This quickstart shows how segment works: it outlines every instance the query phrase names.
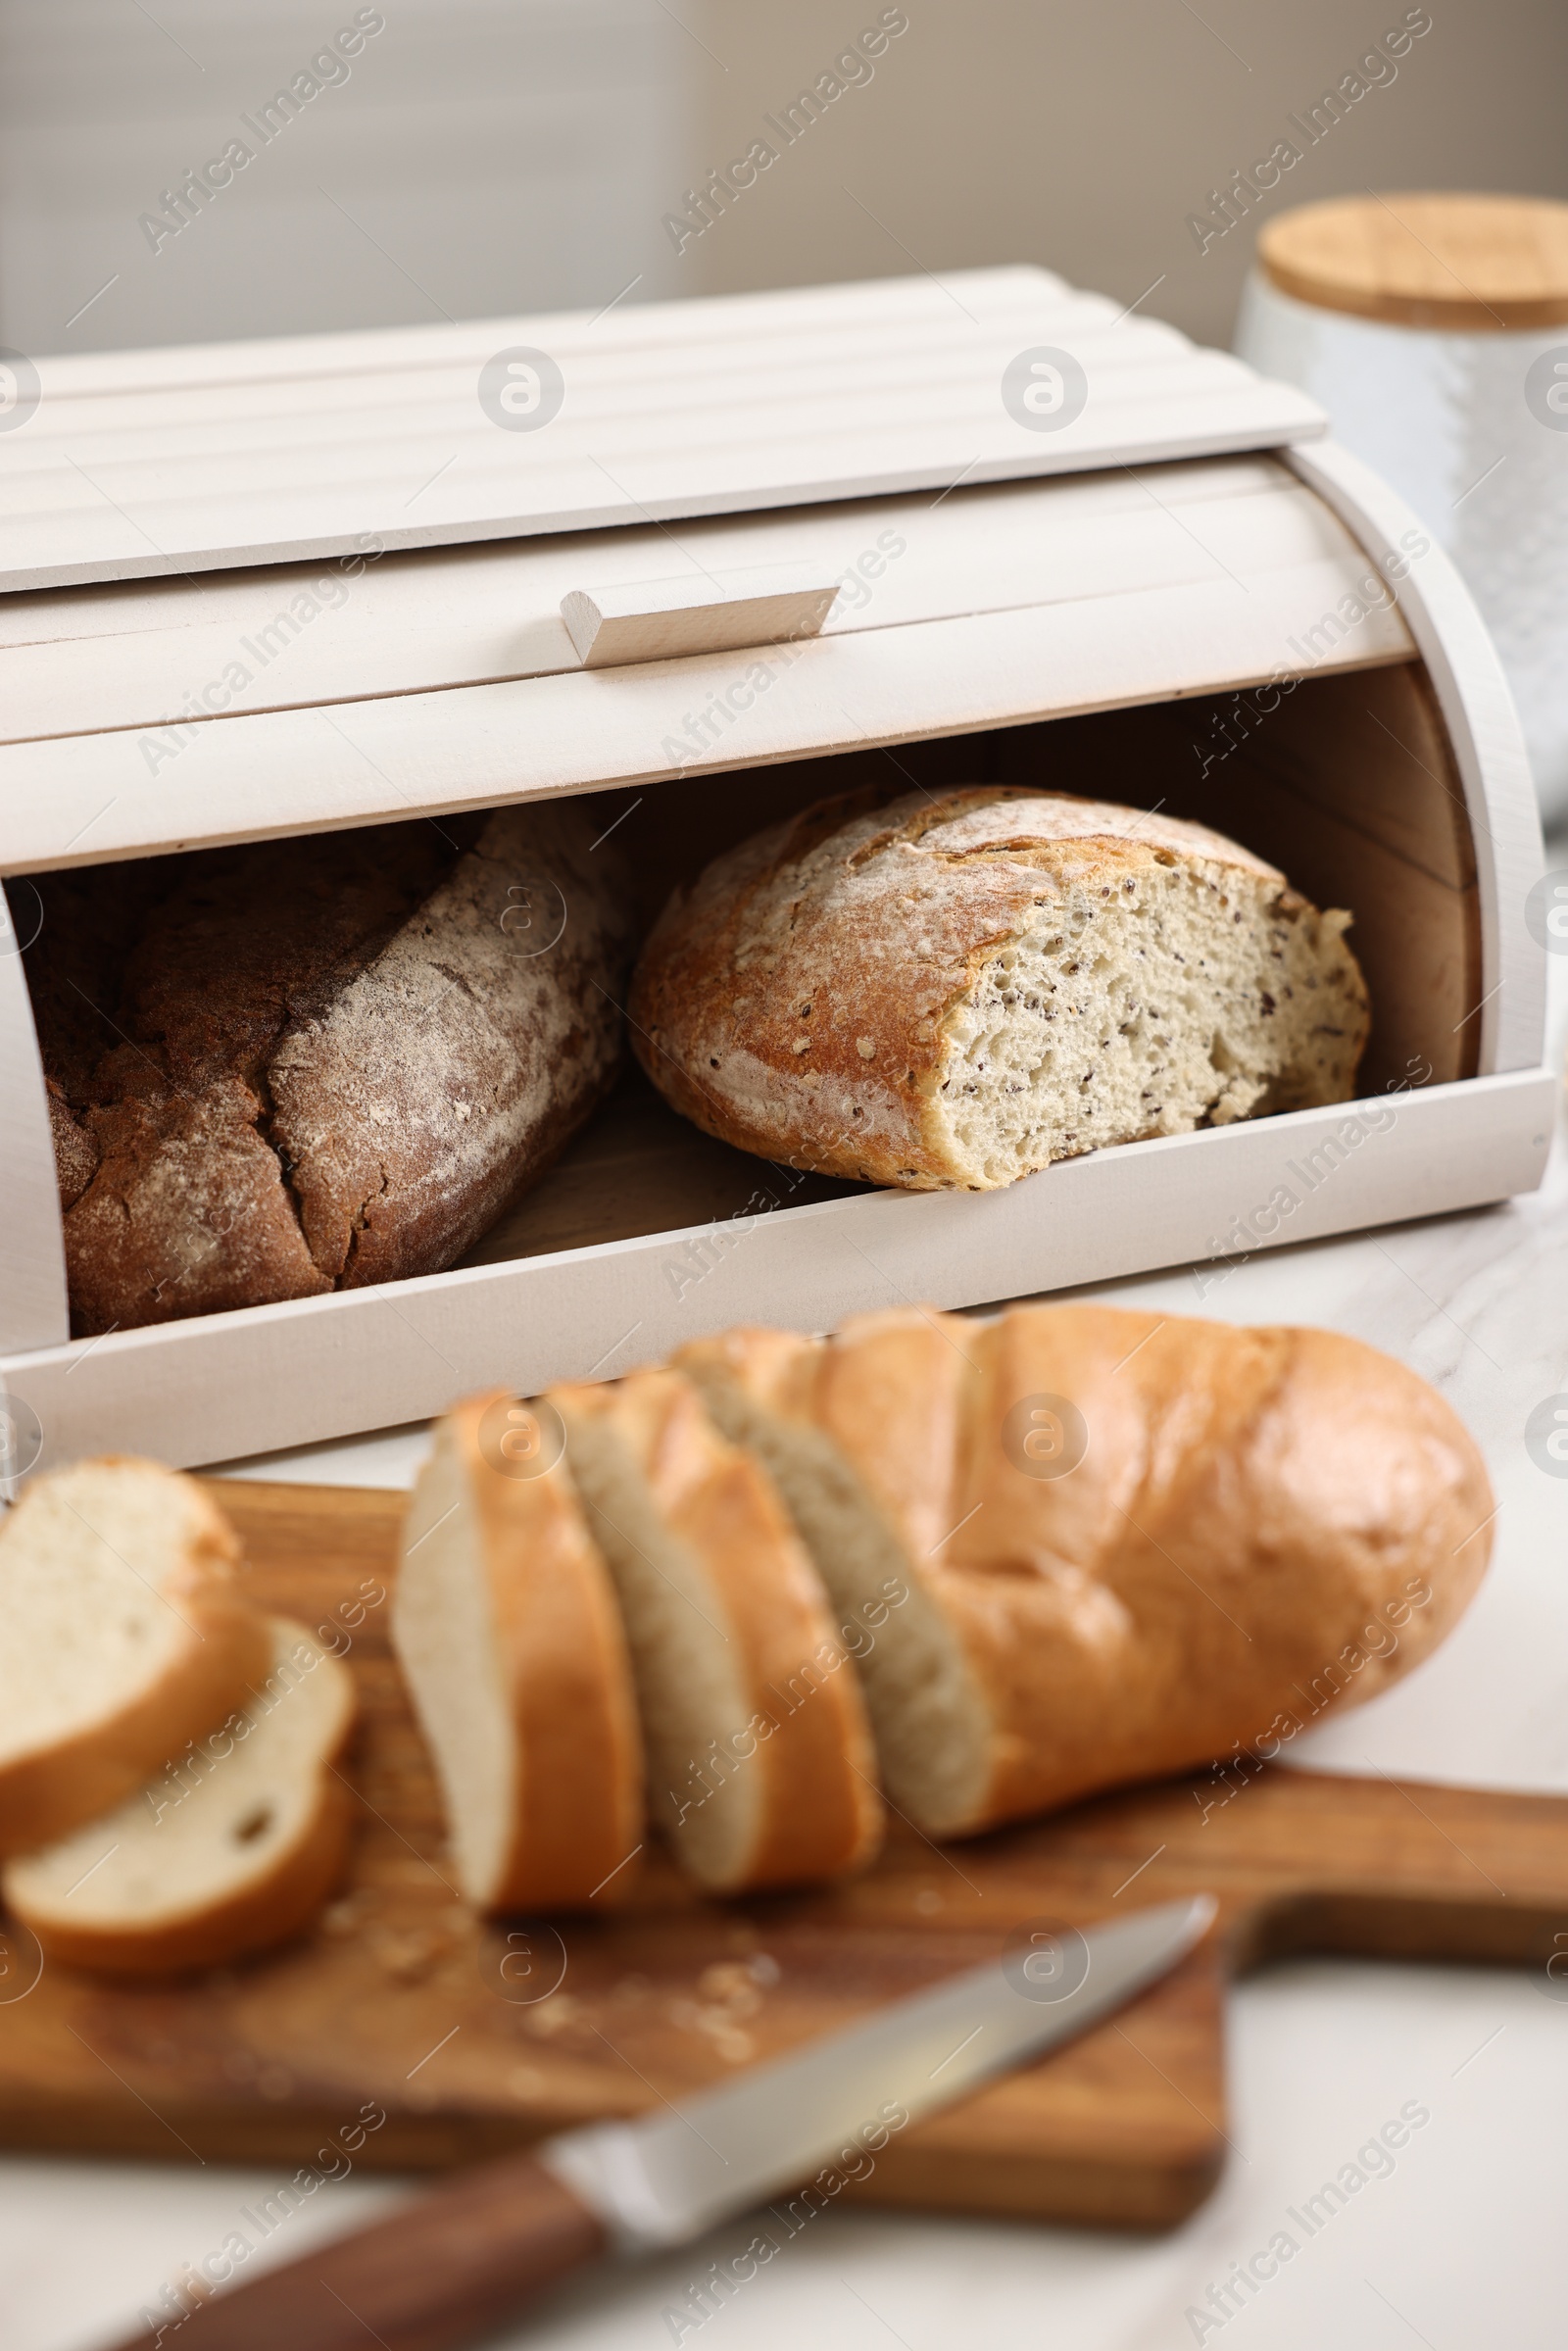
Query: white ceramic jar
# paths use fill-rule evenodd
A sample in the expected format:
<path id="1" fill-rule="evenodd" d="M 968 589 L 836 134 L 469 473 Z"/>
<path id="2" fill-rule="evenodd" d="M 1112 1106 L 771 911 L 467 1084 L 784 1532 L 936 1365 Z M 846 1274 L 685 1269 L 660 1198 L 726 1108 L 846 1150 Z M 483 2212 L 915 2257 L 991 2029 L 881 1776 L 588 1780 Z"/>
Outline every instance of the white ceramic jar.
<path id="1" fill-rule="evenodd" d="M 1462 571 L 1490 627 L 1513 687 L 1546 822 L 1568 820 L 1568 205 L 1499 197 L 1373 195 L 1299 208 L 1264 227 L 1238 319 L 1236 349 L 1254 368 L 1306 389 L 1329 412 L 1336 436 L 1399 490 Z"/>

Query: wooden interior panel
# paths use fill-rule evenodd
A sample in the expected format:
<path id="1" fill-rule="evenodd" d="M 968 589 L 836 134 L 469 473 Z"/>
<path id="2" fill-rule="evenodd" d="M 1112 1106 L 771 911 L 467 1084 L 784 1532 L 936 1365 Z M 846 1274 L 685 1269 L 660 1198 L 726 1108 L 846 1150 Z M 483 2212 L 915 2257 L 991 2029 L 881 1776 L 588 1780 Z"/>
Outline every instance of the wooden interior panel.
<path id="1" fill-rule="evenodd" d="M 753 1216 L 850 1195 L 865 1188 L 798 1169 L 780 1168 L 707 1136 L 670 1107 L 630 1059 L 614 1090 L 567 1153 L 460 1259 L 466 1268 L 694 1227 L 737 1226 L 734 1236 L 718 1233 L 670 1249 L 670 1278 L 678 1296 L 707 1270 Z"/>
<path id="2" fill-rule="evenodd" d="M 1463 787 L 1429 678 L 1422 663 L 1408 662 L 1310 682 L 1310 692 L 1298 688 L 1289 705 L 1291 721 L 1283 728 L 1255 720 L 1246 731 L 1245 756 L 1249 763 L 1313 804 L 1335 811 L 1395 854 L 1451 889 L 1469 889 L 1477 878 L 1475 850 Z M 1245 696 L 1224 698 L 1226 713 L 1250 699 Z"/>
<path id="3" fill-rule="evenodd" d="M 1042 753 L 1102 768 L 1115 778 L 1096 788 L 1144 806 L 1162 795 L 1169 809 L 1220 825 L 1260 850 L 1248 825 L 1268 825 L 1265 785 L 1282 788 L 1304 805 L 1340 815 L 1352 827 L 1449 889 L 1468 890 L 1476 880 L 1476 858 L 1463 789 L 1424 665 L 1408 660 L 1378 667 L 1303 680 L 1283 691 L 1272 686 L 1146 706 L 1099 721 L 1065 717 L 1050 731 L 1011 729 L 998 768 L 1010 779 L 1054 784 L 1057 771 L 1036 766 Z M 1229 808 L 1232 823 L 1213 812 Z"/>

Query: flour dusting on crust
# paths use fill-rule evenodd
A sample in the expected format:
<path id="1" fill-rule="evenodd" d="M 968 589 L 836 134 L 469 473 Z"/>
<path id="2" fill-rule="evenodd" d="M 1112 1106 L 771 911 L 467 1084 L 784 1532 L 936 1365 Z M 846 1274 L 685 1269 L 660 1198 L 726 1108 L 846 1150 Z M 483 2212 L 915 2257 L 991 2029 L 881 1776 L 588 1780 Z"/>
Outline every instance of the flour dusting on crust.
<path id="1" fill-rule="evenodd" d="M 442 1269 L 544 1169 L 607 1091 L 620 1052 L 620 983 L 629 950 L 624 877 L 590 807 L 578 801 L 514 808 L 440 830 L 420 822 L 233 849 L 50 878 L 43 937 L 28 969 L 50 1088 L 74 1329 L 85 1335 Z"/>

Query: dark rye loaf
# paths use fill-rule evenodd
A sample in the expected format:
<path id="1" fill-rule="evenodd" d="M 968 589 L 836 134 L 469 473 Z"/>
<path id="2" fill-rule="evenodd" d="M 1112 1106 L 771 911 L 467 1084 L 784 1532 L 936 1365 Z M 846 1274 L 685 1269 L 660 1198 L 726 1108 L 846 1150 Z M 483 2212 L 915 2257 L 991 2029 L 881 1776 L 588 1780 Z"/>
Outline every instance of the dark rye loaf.
<path id="1" fill-rule="evenodd" d="M 442 830 L 422 822 L 270 843 L 57 877 L 45 886 L 45 927 L 28 962 L 56 1133 L 74 1328 L 84 1335 L 413 1276 L 448 1266 L 553 1159 L 606 1092 L 619 1055 L 621 983 L 631 943 L 624 879 L 587 803 L 515 808 Z"/>

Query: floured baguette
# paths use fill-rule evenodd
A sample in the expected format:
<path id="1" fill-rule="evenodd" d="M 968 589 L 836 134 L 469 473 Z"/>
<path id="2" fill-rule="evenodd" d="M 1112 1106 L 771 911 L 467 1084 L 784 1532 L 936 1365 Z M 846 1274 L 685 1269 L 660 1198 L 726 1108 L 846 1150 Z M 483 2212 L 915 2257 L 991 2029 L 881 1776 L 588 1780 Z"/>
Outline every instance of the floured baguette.
<path id="1" fill-rule="evenodd" d="M 433 1452 L 416 1485 L 405 1528 L 392 1618 L 394 1644 L 441 1782 L 458 1882 L 467 1899 L 486 1911 L 583 1905 L 606 1886 L 608 1898 L 625 1889 L 619 1874 L 642 1840 L 643 1768 L 630 1668 L 611 1579 L 579 1505 L 553 1413 L 517 1406 L 502 1392 L 461 1403 L 438 1424 Z"/>
<path id="2" fill-rule="evenodd" d="M 632 1040 L 650 1077 L 679 1110 L 726 1143 L 821 1173 L 910 1189 L 1002 1187 L 1053 1161 L 1114 1144 L 1348 1099 L 1369 1024 L 1366 990 L 1343 935 L 1350 916 L 1316 910 L 1251 852 L 1200 825 L 1101 803 L 1011 787 L 976 787 L 885 801 L 866 793 L 821 804 L 723 855 L 667 906 L 642 952 L 630 1001 Z"/>
<path id="3" fill-rule="evenodd" d="M 637 1684 L 656 1816 L 688 1873 L 715 1891 L 779 1886 L 839 1875 L 867 1863 L 881 1842 L 882 1811 L 860 1693 L 823 1587 L 764 1469 L 720 1435 L 691 1384 L 671 1371 L 646 1371 L 606 1386 L 564 1386 L 549 1393 L 564 1423 L 573 1474 L 618 1590 Z"/>
<path id="4" fill-rule="evenodd" d="M 121 1974 L 153 1974 L 215 1965 L 284 1940 L 303 1928 L 335 1888 L 345 1857 L 351 1810 L 348 1788 L 332 1768 L 347 1742 L 355 1708 L 352 1675 L 303 1626 L 278 1618 L 262 1620 L 270 1657 L 248 1705 L 127 1802 L 45 1850 L 10 1862 L 0 1882 L 6 1907 L 53 1959 Z"/>
<path id="5" fill-rule="evenodd" d="M 890 1800 L 932 1837 L 969 1834 L 1109 1787 L 1189 1769 L 1240 1747 L 1266 1757 L 1326 1711 L 1381 1690 L 1434 1648 L 1464 1609 L 1488 1563 L 1494 1501 L 1478 1450 L 1446 1403 L 1413 1372 L 1355 1341 L 1317 1329 L 1245 1328 L 1090 1306 L 1016 1307 L 989 1323 L 913 1310 L 858 1318 L 829 1342 L 747 1329 L 686 1347 L 677 1357 L 728 1434 L 768 1464 L 847 1622 L 897 1578 L 908 1588 L 858 1661 Z"/>
<path id="6" fill-rule="evenodd" d="M 0 1858 L 46 1844 L 119 1804 L 164 1762 L 247 1701 L 249 1686 L 265 1673 L 270 1647 L 264 1625 L 245 1604 L 233 1577 L 240 1549 L 232 1528 L 192 1480 L 152 1462 L 107 1455 L 34 1478 L 0 1526 Z"/>

